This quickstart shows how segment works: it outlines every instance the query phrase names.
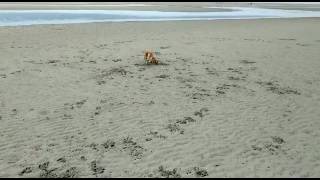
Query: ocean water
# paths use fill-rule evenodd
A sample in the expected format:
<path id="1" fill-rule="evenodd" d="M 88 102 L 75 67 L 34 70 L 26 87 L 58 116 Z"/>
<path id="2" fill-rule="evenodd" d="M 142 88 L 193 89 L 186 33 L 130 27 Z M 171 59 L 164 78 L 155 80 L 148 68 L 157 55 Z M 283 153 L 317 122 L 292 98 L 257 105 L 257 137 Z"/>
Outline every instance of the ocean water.
<path id="1" fill-rule="evenodd" d="M 284 18 L 307 17 L 320 17 L 320 11 L 285 10 L 277 9 L 249 8 L 241 7 L 227 7 L 233 11 L 217 12 L 172 12 L 150 11 L 120 10 L 0 10 L 0 26 L 17 26 L 24 25 L 47 24 L 62 24 L 77 23 L 100 22 L 115 22 L 138 21 L 161 21 L 184 20 L 204 20 L 227 19 L 249 19 L 272 18 Z M 215 7 L 204 7 L 207 8 L 217 8 Z"/>

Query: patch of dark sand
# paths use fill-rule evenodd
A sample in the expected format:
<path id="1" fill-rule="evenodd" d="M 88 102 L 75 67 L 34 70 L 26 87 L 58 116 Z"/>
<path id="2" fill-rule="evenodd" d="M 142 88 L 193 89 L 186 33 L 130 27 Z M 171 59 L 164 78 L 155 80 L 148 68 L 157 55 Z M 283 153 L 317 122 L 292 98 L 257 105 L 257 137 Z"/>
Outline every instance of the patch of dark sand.
<path id="1" fill-rule="evenodd" d="M 184 129 L 179 126 L 179 125 L 175 123 L 171 123 L 169 124 L 164 128 L 168 129 L 171 133 L 179 132 L 180 134 L 184 134 Z"/>
<path id="2" fill-rule="evenodd" d="M 106 149 L 107 150 L 108 150 L 115 147 L 116 144 L 115 141 L 114 141 L 110 139 L 109 139 L 101 145 Z"/>
<path id="3" fill-rule="evenodd" d="M 72 167 L 68 169 L 60 175 L 59 174 L 59 178 L 75 178 L 79 176 L 79 171 L 76 167 Z"/>
<path id="4" fill-rule="evenodd" d="M 40 178 L 57 178 L 58 176 L 58 175 L 55 171 L 59 168 L 47 169 L 49 168 L 49 164 L 50 164 L 48 160 L 47 162 L 45 162 L 41 164 L 40 163 L 38 167 L 41 171 L 40 174 Z"/>
<path id="5" fill-rule="evenodd" d="M 191 122 L 195 122 L 196 120 L 190 117 L 185 117 L 182 119 L 180 119 L 176 121 L 176 123 L 181 124 L 187 124 Z"/>
<path id="6" fill-rule="evenodd" d="M 170 77 L 169 75 L 163 74 L 162 75 L 156 76 L 154 77 L 158 78 L 162 78 L 162 79 Z"/>
<path id="7" fill-rule="evenodd" d="M 48 59 L 47 64 L 54 64 L 60 62 L 60 60 L 49 60 Z"/>
<path id="8" fill-rule="evenodd" d="M 297 39 L 291 38 L 280 38 L 277 40 L 290 41 L 295 41 Z"/>
<path id="9" fill-rule="evenodd" d="M 158 171 L 159 172 L 161 177 L 168 178 L 181 178 L 181 175 L 178 173 L 177 168 L 175 168 L 171 170 L 166 169 L 162 166 L 159 166 Z"/>
<path id="10" fill-rule="evenodd" d="M 23 176 L 25 174 L 31 173 L 32 172 L 32 168 L 31 167 L 27 167 L 23 169 L 19 174 L 19 176 Z"/>
<path id="11" fill-rule="evenodd" d="M 238 81 L 242 80 L 242 81 L 246 80 L 247 77 L 245 76 L 238 77 L 232 76 L 228 76 L 228 79 L 234 81 Z"/>
<path id="12" fill-rule="evenodd" d="M 233 84 L 224 84 L 222 85 L 221 85 L 217 87 L 216 88 L 216 92 L 218 95 L 225 94 L 227 93 L 225 92 L 231 88 L 231 87 L 235 88 L 239 88 L 239 85 Z"/>
<path id="13" fill-rule="evenodd" d="M 207 171 L 207 170 L 197 167 L 194 167 L 192 168 L 188 170 L 187 169 L 187 174 L 194 174 L 195 177 L 204 177 L 209 175 Z"/>
<path id="14" fill-rule="evenodd" d="M 259 142 L 251 146 L 252 150 L 258 152 L 262 153 L 265 152 L 270 153 L 272 155 L 277 155 L 281 153 L 284 154 L 286 153 L 284 149 L 282 149 L 282 145 L 286 142 L 281 138 L 276 136 L 272 136 L 271 139 L 271 140 Z"/>
<path id="15" fill-rule="evenodd" d="M 77 108 L 81 108 L 87 100 L 88 99 L 86 99 L 76 102 L 76 104 Z"/>
<path id="16" fill-rule="evenodd" d="M 305 47 L 310 46 L 312 45 L 310 44 L 300 43 L 296 43 L 296 45 Z"/>
<path id="17" fill-rule="evenodd" d="M 194 113 L 195 116 L 199 116 L 200 118 L 204 117 L 205 114 L 204 113 L 209 111 L 208 108 L 202 108 L 198 111 L 194 112 Z"/>
<path id="18" fill-rule="evenodd" d="M 196 93 L 188 94 L 187 93 L 187 97 L 191 97 L 193 99 L 205 100 L 207 96 L 208 97 L 209 97 L 212 95 L 208 93 L 194 92 Z"/>
<path id="19" fill-rule="evenodd" d="M 116 62 L 121 62 L 123 60 L 119 58 L 118 59 L 114 59 L 111 61 Z"/>
<path id="20" fill-rule="evenodd" d="M 121 149 L 127 150 L 129 151 L 129 155 L 135 159 L 141 159 L 143 154 L 146 149 L 139 145 L 137 142 L 133 141 L 133 138 L 128 136 L 122 140 L 123 146 L 123 148 Z"/>
<path id="21" fill-rule="evenodd" d="M 273 81 L 266 81 L 268 82 L 261 81 L 257 81 L 256 83 L 266 88 L 267 90 L 280 95 L 285 94 L 290 94 L 301 95 L 301 94 L 298 90 L 290 88 L 291 87 L 282 87 L 277 83 L 279 82 Z"/>
<path id="22" fill-rule="evenodd" d="M 253 64 L 257 62 L 245 60 L 241 60 L 240 63 L 247 64 Z"/>
<path id="23" fill-rule="evenodd" d="M 147 134 L 147 138 L 144 140 L 149 141 L 150 141 L 154 138 L 162 139 L 166 139 L 168 137 L 166 136 L 165 136 L 156 131 L 151 131 Z"/>

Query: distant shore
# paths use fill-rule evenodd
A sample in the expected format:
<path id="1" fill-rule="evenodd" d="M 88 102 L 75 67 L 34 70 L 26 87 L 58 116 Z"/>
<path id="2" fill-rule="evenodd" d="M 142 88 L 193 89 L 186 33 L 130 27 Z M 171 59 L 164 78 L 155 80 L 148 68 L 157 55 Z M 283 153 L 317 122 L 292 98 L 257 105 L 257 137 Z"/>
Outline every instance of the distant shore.
<path id="1" fill-rule="evenodd" d="M 301 10 L 320 10 L 320 3 L 316 2 L 289 2 L 285 3 L 281 2 L 265 2 L 267 3 L 259 2 L 35 2 L 37 3 L 31 2 L 22 3 L 20 2 L 2 2 L 0 5 L 0 10 L 37 9 L 93 9 L 110 10 L 114 9 L 123 10 L 148 10 L 171 11 L 178 11 L 197 12 L 208 11 L 208 9 L 202 8 L 207 6 L 228 7 L 233 6 L 248 7 L 253 7 L 276 8 L 284 9 Z M 209 11 L 217 11 L 217 9 L 209 9 Z"/>

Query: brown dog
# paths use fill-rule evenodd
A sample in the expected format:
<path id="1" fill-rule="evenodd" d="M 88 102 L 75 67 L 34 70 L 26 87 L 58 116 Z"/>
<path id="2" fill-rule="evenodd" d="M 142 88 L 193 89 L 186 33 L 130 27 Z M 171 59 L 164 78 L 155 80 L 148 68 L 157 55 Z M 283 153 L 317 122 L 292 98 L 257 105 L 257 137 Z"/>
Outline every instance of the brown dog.
<path id="1" fill-rule="evenodd" d="M 154 64 L 158 64 L 159 62 L 156 58 L 154 53 L 152 51 L 146 50 L 145 49 L 144 55 L 144 59 L 146 62 L 147 63 Z"/>

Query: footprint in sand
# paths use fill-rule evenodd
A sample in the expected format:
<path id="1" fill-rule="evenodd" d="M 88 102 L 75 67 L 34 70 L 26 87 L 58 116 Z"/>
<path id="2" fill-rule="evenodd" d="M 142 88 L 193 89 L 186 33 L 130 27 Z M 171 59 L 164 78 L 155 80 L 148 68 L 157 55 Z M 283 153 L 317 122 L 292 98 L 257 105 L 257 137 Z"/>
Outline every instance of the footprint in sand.
<path id="1" fill-rule="evenodd" d="M 105 169 L 105 168 L 102 167 L 97 165 L 97 161 L 95 160 L 91 162 L 90 165 L 91 170 L 93 171 L 93 175 L 98 176 L 98 174 L 100 174 L 104 173 Z"/>
<path id="2" fill-rule="evenodd" d="M 209 175 L 206 169 L 201 168 L 197 167 L 192 167 L 194 168 L 188 169 L 186 174 L 192 174 L 196 177 L 204 177 Z"/>
<path id="3" fill-rule="evenodd" d="M 122 149 L 129 152 L 129 155 L 135 159 L 141 159 L 143 154 L 146 150 L 146 149 L 139 145 L 137 142 L 133 141 L 133 138 L 128 136 L 122 140 L 122 145 L 123 145 Z"/>

